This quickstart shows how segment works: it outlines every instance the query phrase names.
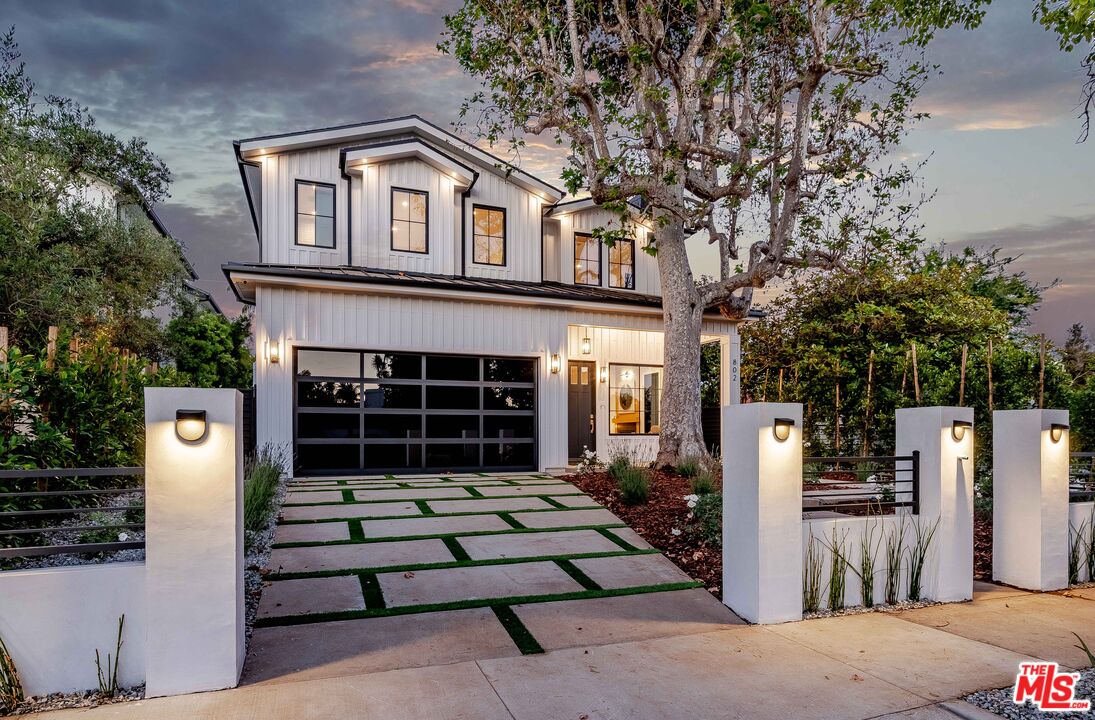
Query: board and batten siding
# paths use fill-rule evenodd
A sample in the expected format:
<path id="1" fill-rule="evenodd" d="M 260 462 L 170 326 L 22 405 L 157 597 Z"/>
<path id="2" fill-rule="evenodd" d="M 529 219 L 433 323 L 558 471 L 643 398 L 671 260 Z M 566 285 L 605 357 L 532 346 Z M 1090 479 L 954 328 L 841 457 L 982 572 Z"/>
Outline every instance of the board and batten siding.
<path id="1" fill-rule="evenodd" d="M 615 213 L 599 208 L 588 208 L 575 212 L 562 214 L 559 218 L 559 238 L 558 247 L 561 281 L 568 284 L 575 283 L 575 256 L 574 233 L 589 233 L 598 228 L 611 229 L 620 227 L 620 219 Z M 636 235 L 634 251 L 635 273 L 634 292 L 642 294 L 661 295 L 660 275 L 656 258 L 645 252 L 643 248 L 647 247 L 649 232 L 645 227 L 634 225 Z M 599 247 L 601 262 L 600 287 L 609 288 L 609 248 L 603 244 Z"/>
<path id="2" fill-rule="evenodd" d="M 347 264 L 346 214 L 347 210 L 347 187 L 339 169 L 339 148 L 321 148 L 310 150 L 269 155 L 262 158 L 262 262 L 295 265 L 335 266 Z M 296 204 L 295 197 L 297 179 L 324 183 L 335 186 L 335 248 L 329 249 L 295 245 Z"/>
<path id="3" fill-rule="evenodd" d="M 597 358 L 609 362 L 661 364 L 661 317 L 479 301 L 404 297 L 259 286 L 256 297 L 255 340 L 260 352 L 256 364 L 256 406 L 257 442 L 293 447 L 293 349 L 299 347 L 525 357 L 538 359 L 538 435 L 539 469 L 567 465 L 567 357 L 579 360 Z M 598 429 L 598 452 L 608 452 L 607 389 L 598 390 L 598 413 L 606 424 Z M 705 336 L 737 336 L 736 328 L 730 323 L 712 320 L 703 322 Z M 268 340 L 282 344 L 282 363 L 270 364 L 261 351 Z M 595 356 L 582 356 L 578 345 L 587 327 L 593 332 Z M 558 375 L 550 373 L 550 357 L 559 354 L 562 370 Z M 635 440 L 642 447 L 656 445 L 656 438 Z"/>
<path id="4" fill-rule="evenodd" d="M 466 202 L 464 222 L 465 262 L 464 267 L 466 276 L 496 279 L 539 282 L 541 278 L 542 257 L 541 228 L 544 200 L 499 176 L 491 172 L 483 171 L 480 175 Z M 503 208 L 506 212 L 506 261 L 504 266 L 474 263 L 473 208 L 475 204 Z"/>

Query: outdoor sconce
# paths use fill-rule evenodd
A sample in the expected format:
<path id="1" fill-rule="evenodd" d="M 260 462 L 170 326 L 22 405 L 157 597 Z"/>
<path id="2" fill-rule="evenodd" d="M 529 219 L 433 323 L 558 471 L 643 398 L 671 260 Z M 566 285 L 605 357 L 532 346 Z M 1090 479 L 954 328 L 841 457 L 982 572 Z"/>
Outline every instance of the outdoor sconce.
<path id="1" fill-rule="evenodd" d="M 280 361 L 280 342 L 276 340 L 272 341 L 268 340 L 266 342 L 266 352 L 269 363 L 274 364 L 278 364 Z"/>
<path id="2" fill-rule="evenodd" d="M 205 410 L 194 410 L 180 409 L 176 411 L 175 431 L 178 438 L 187 443 L 195 444 L 200 442 L 205 438 L 207 430 L 207 415 Z"/>
<path id="3" fill-rule="evenodd" d="M 585 355 L 591 354 L 591 339 L 588 337 L 584 337 L 581 342 L 581 353 Z"/>
<path id="4" fill-rule="evenodd" d="M 599 368 L 599 373 L 598 375 L 600 383 L 606 383 L 608 380 L 608 368 L 604 366 Z"/>
<path id="5" fill-rule="evenodd" d="M 1064 435 L 1065 431 L 1069 430 L 1069 424 L 1053 423 L 1050 427 L 1050 438 L 1053 443 L 1059 443 Z"/>
<path id="6" fill-rule="evenodd" d="M 955 442 L 961 442 L 965 438 L 967 429 L 971 429 L 973 427 L 973 423 L 967 421 L 955 420 L 952 424 L 952 437 Z"/>
<path id="7" fill-rule="evenodd" d="M 552 374 L 558 374 L 560 371 L 560 358 L 558 354 L 552 354 L 550 362 L 550 370 Z"/>
<path id="8" fill-rule="evenodd" d="M 789 438 L 791 429 L 795 424 L 794 419 L 784 418 L 774 418 L 773 433 L 776 440 L 780 442 L 784 442 Z"/>

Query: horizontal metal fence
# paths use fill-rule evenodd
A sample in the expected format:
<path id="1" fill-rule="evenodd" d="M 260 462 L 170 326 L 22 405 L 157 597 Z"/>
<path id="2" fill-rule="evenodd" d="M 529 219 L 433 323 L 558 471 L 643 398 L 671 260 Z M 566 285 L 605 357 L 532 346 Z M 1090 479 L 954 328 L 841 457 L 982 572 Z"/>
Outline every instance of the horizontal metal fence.
<path id="1" fill-rule="evenodd" d="M 914 514 L 919 514 L 920 494 L 920 452 L 915 450 L 911 455 L 900 456 L 832 457 L 803 457 L 803 513 L 830 512 L 849 515 L 894 514 L 900 507 Z"/>
<path id="2" fill-rule="evenodd" d="M 144 467 L 113 467 L 109 468 L 63 468 L 20 470 L 0 470 L 0 562 L 16 559 L 67 554 L 100 554 L 123 550 L 144 549 Z M 103 540 L 106 535 L 124 537 L 127 530 L 142 539 Z M 119 500 L 139 495 L 139 503 L 117 504 Z"/>
<path id="3" fill-rule="evenodd" d="M 1095 500 L 1095 452 L 1075 452 L 1070 454 L 1069 483 L 1069 502 L 1085 502 Z"/>

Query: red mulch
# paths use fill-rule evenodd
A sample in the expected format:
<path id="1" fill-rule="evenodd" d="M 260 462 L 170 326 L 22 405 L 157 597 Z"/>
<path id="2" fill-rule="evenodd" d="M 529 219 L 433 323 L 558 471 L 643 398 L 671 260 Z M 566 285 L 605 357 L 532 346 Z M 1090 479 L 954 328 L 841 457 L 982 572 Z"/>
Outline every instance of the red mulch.
<path id="1" fill-rule="evenodd" d="M 689 480 L 672 473 L 655 470 L 650 486 L 650 495 L 647 504 L 629 505 L 621 501 L 616 481 L 606 472 L 567 476 L 563 479 L 574 484 L 618 516 L 650 544 L 661 551 L 693 578 L 704 583 L 707 589 L 717 597 L 721 597 L 722 567 L 721 548 L 709 546 L 689 530 L 691 512 L 683 498 L 692 492 Z M 680 529 L 681 535 L 672 535 L 672 529 Z"/>
<path id="2" fill-rule="evenodd" d="M 974 519 L 974 578 L 979 580 L 992 581 L 992 517 L 990 513 L 975 512 Z"/>

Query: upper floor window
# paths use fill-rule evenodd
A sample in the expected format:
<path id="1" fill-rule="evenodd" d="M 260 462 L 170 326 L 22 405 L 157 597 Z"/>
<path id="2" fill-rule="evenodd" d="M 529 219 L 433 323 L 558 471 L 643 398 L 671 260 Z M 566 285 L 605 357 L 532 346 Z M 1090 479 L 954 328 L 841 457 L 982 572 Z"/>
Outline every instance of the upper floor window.
<path id="1" fill-rule="evenodd" d="M 501 208 L 480 206 L 473 206 L 473 262 L 480 264 L 497 265 L 501 266 L 506 264 L 506 249 L 505 244 L 506 222 L 505 210 Z"/>
<path id="2" fill-rule="evenodd" d="M 335 186 L 323 183 L 296 180 L 296 244 L 324 248 L 335 248 Z"/>
<path id="3" fill-rule="evenodd" d="M 634 289 L 634 272 L 635 268 L 634 249 L 634 239 L 622 239 L 616 241 L 609 250 L 609 286 L 613 288 Z"/>
<path id="4" fill-rule="evenodd" d="M 600 242 L 587 233 L 574 233 L 575 253 L 575 283 L 585 285 L 600 285 L 601 260 L 600 255 Z"/>
<path id="5" fill-rule="evenodd" d="M 391 236 L 391 250 L 421 253 L 428 253 L 428 197 L 427 192 L 393 188 L 391 195 L 391 215 L 392 219 Z"/>

